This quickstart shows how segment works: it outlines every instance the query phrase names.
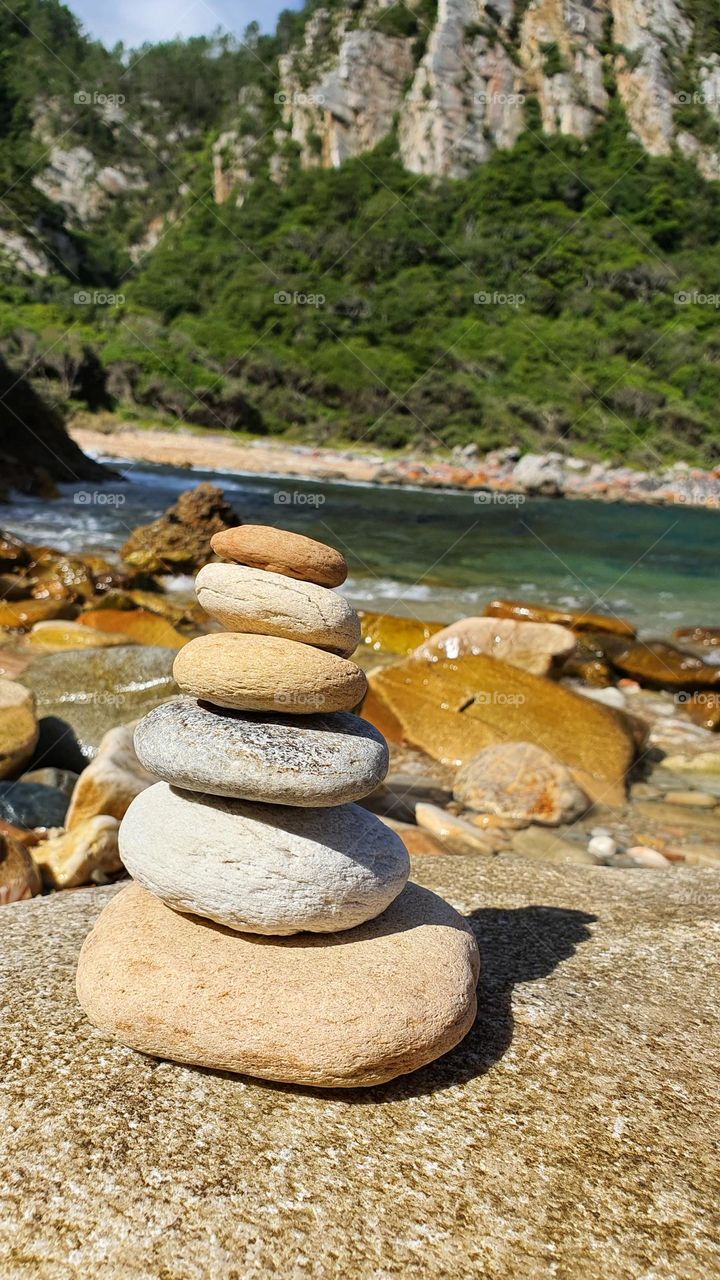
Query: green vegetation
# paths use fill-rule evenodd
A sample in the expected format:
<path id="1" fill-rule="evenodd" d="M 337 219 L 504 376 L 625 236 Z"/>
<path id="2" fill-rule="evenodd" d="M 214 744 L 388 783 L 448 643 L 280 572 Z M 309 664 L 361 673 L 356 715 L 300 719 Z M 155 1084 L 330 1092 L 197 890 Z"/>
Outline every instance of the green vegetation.
<path id="1" fill-rule="evenodd" d="M 682 158 L 649 158 L 632 139 L 617 101 L 588 142 L 542 135 L 536 104 L 526 104 L 529 128 L 511 151 L 497 153 L 461 182 L 431 180 L 407 173 L 397 159 L 395 138 L 337 170 L 300 170 L 293 145 L 285 147 L 286 176 L 282 186 L 269 178 L 264 143 L 252 150 L 256 178 L 241 207 L 209 199 L 213 139 L 238 120 L 237 86 L 258 90 L 262 127 L 277 127 L 272 61 L 307 14 L 281 17 L 278 37 L 256 37 L 254 48 L 201 41 L 160 46 L 137 63 L 133 120 L 151 94 L 157 102 L 153 132 L 183 121 L 189 130 L 170 174 L 153 158 L 145 163 L 149 191 L 114 205 L 90 230 L 78 234 L 82 285 L 124 294 L 124 305 L 75 305 L 72 273 L 47 279 L 5 278 L 0 287 L 0 350 L 71 404 L 178 418 L 187 422 L 323 442 L 351 440 L 388 448 L 434 448 L 475 441 L 482 449 L 513 443 L 530 449 L 563 445 L 580 453 L 656 465 L 657 457 L 720 460 L 720 340 L 717 334 L 717 301 L 720 297 L 720 186 L 706 182 Z M 22 166 L 32 154 L 24 88 L 14 85 L 15 105 L 1 117 Z M 172 207 L 176 213 L 156 248 L 133 267 L 127 251 L 153 215 Z M 209 57 L 225 87 L 200 87 L 198 112 L 179 100 L 178 83 L 203 86 Z M 116 76 L 124 75 L 119 59 L 81 41 L 82 56 L 111 60 Z M 53 206 L 24 184 L 30 217 Z M 108 156 L 123 136 L 108 130 Z M 92 83 L 109 74 L 104 60 Z"/>

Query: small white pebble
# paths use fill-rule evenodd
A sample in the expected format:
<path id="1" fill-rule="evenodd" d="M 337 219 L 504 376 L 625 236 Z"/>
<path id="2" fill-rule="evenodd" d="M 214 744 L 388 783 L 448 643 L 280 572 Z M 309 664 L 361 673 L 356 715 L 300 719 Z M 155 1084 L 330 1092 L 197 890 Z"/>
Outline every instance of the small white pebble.
<path id="1" fill-rule="evenodd" d="M 617 845 L 614 839 L 607 835 L 595 835 L 589 840 L 587 848 L 589 853 L 600 858 L 605 858 L 613 856 L 617 851 Z"/>
<path id="2" fill-rule="evenodd" d="M 637 865 L 652 868 L 667 868 L 671 866 L 671 862 L 660 852 L 647 846 L 634 846 L 627 850 L 627 856 L 633 860 Z"/>

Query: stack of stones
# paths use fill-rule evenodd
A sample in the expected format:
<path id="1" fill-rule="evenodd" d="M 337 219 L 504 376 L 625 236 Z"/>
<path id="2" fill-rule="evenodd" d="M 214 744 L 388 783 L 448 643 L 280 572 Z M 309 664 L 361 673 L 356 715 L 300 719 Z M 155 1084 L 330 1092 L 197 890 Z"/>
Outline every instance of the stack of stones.
<path id="1" fill-rule="evenodd" d="M 459 1043 L 475 1020 L 478 967 L 477 945 L 465 921 L 439 897 L 408 882 L 410 859 L 394 830 L 355 802 L 373 792 L 388 772 L 388 746 L 376 729 L 353 713 L 366 692 L 366 677 L 350 657 L 360 639 L 359 618 L 336 588 L 347 576 L 346 560 L 335 550 L 306 537 L 260 526 L 243 526 L 216 534 L 211 547 L 225 562 L 208 564 L 197 577 L 197 597 L 208 614 L 228 630 L 196 638 L 179 652 L 173 671 L 183 696 L 152 711 L 136 728 L 136 751 L 145 769 L 161 780 L 134 799 L 120 829 L 121 855 L 135 882 L 112 899 L 83 946 L 78 973 L 78 998 L 92 1022 L 127 1045 L 158 1057 L 299 1084 L 345 1087 L 380 1083 L 426 1064 Z"/>

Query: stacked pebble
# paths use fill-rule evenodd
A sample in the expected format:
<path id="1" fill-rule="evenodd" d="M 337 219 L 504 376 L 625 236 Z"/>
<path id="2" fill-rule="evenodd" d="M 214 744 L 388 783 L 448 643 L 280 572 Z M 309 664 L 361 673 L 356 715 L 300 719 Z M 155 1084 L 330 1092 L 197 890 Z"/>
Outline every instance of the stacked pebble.
<path id="1" fill-rule="evenodd" d="M 361 637 L 357 614 L 333 588 L 344 582 L 348 567 L 340 553 L 311 539 L 272 528 L 243 526 L 215 535 L 211 547 L 226 562 L 207 565 L 196 578 L 197 596 L 205 611 L 228 630 L 194 639 L 178 653 L 173 673 L 184 696 L 149 713 L 135 731 L 136 752 L 144 768 L 161 780 L 134 799 L 120 828 L 120 853 L 135 882 L 108 906 L 82 949 L 77 994 L 92 1021 L 133 1047 L 163 1057 L 299 1083 L 345 1086 L 377 1083 L 429 1062 L 461 1040 L 474 1019 L 478 952 L 466 922 L 436 896 L 407 884 L 410 868 L 406 848 L 394 831 L 356 802 L 380 785 L 388 769 L 388 747 L 379 732 L 352 712 L 367 691 L 365 673 L 349 659 Z"/>

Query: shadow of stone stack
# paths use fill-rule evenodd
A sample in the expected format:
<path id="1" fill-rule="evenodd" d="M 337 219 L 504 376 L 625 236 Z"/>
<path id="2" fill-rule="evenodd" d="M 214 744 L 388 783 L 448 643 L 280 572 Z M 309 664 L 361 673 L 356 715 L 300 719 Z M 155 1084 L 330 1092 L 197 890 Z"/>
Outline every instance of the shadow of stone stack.
<path id="1" fill-rule="evenodd" d="M 388 769 L 388 745 L 376 729 L 352 712 L 367 692 L 364 672 L 349 659 L 361 637 L 358 616 L 334 589 L 346 579 L 347 565 L 341 553 L 314 540 L 270 527 L 243 526 L 215 535 L 212 548 L 225 562 L 207 565 L 196 578 L 197 597 L 207 613 L 227 629 L 192 640 L 178 655 L 173 672 L 183 695 L 148 714 L 136 728 L 136 750 L 145 769 L 162 780 L 135 798 L 121 826 L 120 849 L 133 881 L 106 907 L 81 951 L 77 984 L 79 999 L 90 1020 L 125 1044 L 157 1057 L 297 1084 L 337 1087 L 378 1084 L 426 1064 L 455 1046 L 471 1027 L 476 1013 L 477 947 L 467 923 L 441 898 L 408 882 L 409 857 L 397 833 L 356 802 L 380 785 Z"/>

